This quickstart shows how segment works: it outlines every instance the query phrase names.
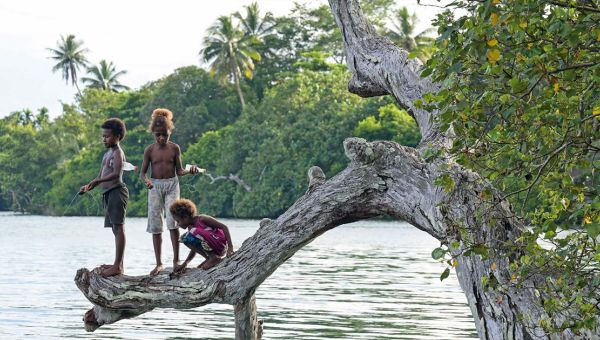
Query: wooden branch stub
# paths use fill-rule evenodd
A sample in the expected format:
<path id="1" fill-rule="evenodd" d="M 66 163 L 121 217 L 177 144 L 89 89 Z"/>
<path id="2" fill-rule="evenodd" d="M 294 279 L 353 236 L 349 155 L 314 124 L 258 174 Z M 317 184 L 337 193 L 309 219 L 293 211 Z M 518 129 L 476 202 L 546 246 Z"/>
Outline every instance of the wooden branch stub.
<path id="1" fill-rule="evenodd" d="M 273 221 L 272 219 L 268 218 L 264 218 L 259 222 L 259 226 L 261 227 L 265 227 L 266 226 Z"/>
<path id="2" fill-rule="evenodd" d="M 308 188 L 307 193 L 311 192 L 317 187 L 323 183 L 324 183 L 326 179 L 325 175 L 323 171 L 320 167 L 316 166 L 312 166 L 308 171 L 309 184 Z"/>
<path id="3" fill-rule="evenodd" d="M 382 96 L 390 94 L 387 90 L 380 86 L 374 83 L 367 79 L 358 76 L 357 74 L 353 74 L 348 84 L 348 91 L 361 97 L 365 98 L 378 96 Z"/>
<path id="4" fill-rule="evenodd" d="M 353 162 L 357 162 L 364 165 L 370 164 L 381 157 L 384 153 L 385 149 L 381 143 L 368 143 L 365 139 L 353 137 L 354 138 L 347 138 L 344 142 L 344 148 L 346 156 Z"/>

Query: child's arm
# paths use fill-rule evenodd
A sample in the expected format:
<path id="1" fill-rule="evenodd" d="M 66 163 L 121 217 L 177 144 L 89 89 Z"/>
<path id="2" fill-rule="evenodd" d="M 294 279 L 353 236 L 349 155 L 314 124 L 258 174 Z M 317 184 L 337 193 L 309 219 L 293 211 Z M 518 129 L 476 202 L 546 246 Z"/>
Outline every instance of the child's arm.
<path id="1" fill-rule="evenodd" d="M 198 168 L 194 166 L 188 171 L 188 170 L 183 169 L 182 164 L 180 147 L 176 144 L 175 143 L 176 148 L 175 163 L 176 168 L 176 172 L 178 176 L 183 176 L 185 175 L 198 173 Z"/>
<path id="2" fill-rule="evenodd" d="M 140 173 L 140 178 L 144 183 L 148 189 L 152 189 L 153 185 L 151 181 L 146 177 L 146 173 L 151 162 L 150 159 L 150 148 L 152 147 L 147 147 L 144 152 L 142 167 Z"/>
<path id="3" fill-rule="evenodd" d="M 195 256 L 197 254 L 193 251 L 192 252 L 191 250 L 186 259 L 182 264 L 178 265 L 174 265 L 174 267 L 173 271 L 177 274 L 182 274 L 187 266 Z"/>
<path id="4" fill-rule="evenodd" d="M 226 256 L 229 257 L 233 255 L 233 248 L 234 248 L 228 227 L 211 216 L 203 215 L 202 218 L 202 222 L 209 226 L 213 228 L 218 228 L 223 230 L 227 240 L 228 245 L 227 249 L 227 253 Z"/>

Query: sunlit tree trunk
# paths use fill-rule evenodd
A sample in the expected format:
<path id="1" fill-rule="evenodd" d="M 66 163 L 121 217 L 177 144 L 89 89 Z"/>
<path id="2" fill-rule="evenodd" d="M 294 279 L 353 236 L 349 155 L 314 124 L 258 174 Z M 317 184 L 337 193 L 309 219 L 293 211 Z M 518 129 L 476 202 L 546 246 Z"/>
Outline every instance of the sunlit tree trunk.
<path id="1" fill-rule="evenodd" d="M 230 52 L 230 59 L 231 71 L 233 75 L 237 93 L 240 100 L 242 110 L 243 110 L 245 106 L 245 102 L 242 91 L 241 86 L 241 77 L 239 68 L 236 64 L 234 60 L 234 52 L 232 47 L 230 44 L 229 48 Z"/>

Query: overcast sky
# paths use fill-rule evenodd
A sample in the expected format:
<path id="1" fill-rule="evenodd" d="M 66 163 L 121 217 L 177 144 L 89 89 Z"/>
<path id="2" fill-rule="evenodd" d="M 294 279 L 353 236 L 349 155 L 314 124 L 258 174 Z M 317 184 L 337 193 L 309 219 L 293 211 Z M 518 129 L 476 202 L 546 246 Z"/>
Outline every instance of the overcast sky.
<path id="1" fill-rule="evenodd" d="M 102 59 L 114 62 L 118 70 L 127 70 L 127 74 L 120 78 L 122 83 L 134 88 L 167 75 L 177 68 L 189 65 L 199 65 L 198 53 L 206 29 L 220 16 L 243 10 L 243 6 L 250 4 L 253 0 L 219 0 L 215 1 L 197 0 L 118 0 L 89 1 L 73 0 L 5 0 L 0 2 L 0 117 L 20 109 L 29 108 L 35 111 L 44 106 L 50 110 L 50 116 L 55 117 L 61 113 L 61 102 L 73 103 L 76 89 L 62 80 L 60 73 L 51 73 L 53 63 L 46 48 L 54 48 L 61 35 L 73 34 L 84 42 L 84 46 L 89 49 L 88 60 L 95 65 Z M 257 0 L 262 13 L 270 11 L 279 16 L 287 14 L 293 6 L 294 0 Z M 419 31 L 427 27 L 437 10 L 430 7 L 419 7 L 414 0 L 400 2 L 417 14 L 421 21 L 418 27 Z M 324 0 L 300 1 L 314 4 L 327 2 Z"/>

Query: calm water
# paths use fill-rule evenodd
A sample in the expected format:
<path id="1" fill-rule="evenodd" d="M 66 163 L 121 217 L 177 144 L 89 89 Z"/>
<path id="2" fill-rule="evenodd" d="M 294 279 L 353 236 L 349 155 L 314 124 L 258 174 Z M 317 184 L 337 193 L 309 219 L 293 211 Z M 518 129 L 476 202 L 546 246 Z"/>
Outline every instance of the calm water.
<path id="1" fill-rule="evenodd" d="M 444 267 L 431 259 L 430 252 L 438 243 L 428 235 L 404 223 L 367 221 L 339 227 L 321 236 L 301 250 L 284 264 L 257 289 L 257 305 L 260 318 L 264 320 L 264 339 L 477 339 L 471 313 L 454 274 L 442 283 L 438 279 Z M 159 339 L 170 338 L 233 339 L 234 327 L 232 306 L 215 304 L 190 310 L 156 309 L 139 317 L 104 326 L 93 333 L 86 333 L 81 320 L 83 313 L 91 306 L 72 282 L 77 269 L 112 262 L 114 249 L 112 232 L 102 227 L 104 219 L 96 217 L 63 217 L 23 216 L 0 212 L 0 245 L 3 267 L 0 273 L 0 339 L 27 338 L 128 338 Z M 145 219 L 129 218 L 126 225 L 127 242 L 125 261 L 126 272 L 131 275 L 144 275 L 153 267 L 153 253 L 150 235 L 145 232 Z M 234 244 L 239 245 L 256 230 L 259 221 L 245 220 L 224 220 L 231 228 Z M 170 264 L 172 255 L 167 233 L 163 243 L 163 261 Z"/>

